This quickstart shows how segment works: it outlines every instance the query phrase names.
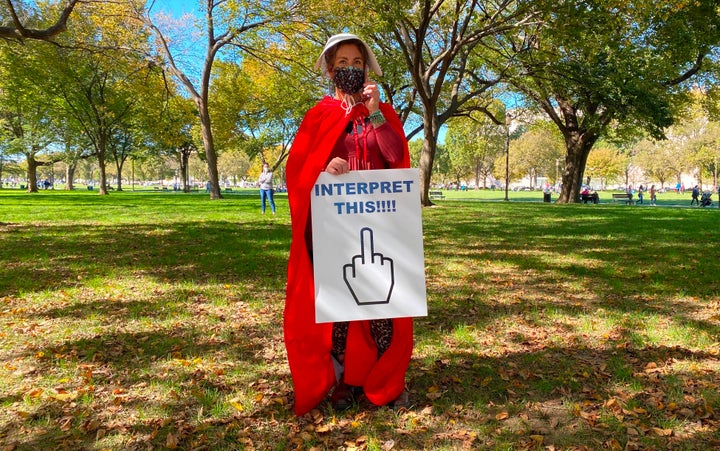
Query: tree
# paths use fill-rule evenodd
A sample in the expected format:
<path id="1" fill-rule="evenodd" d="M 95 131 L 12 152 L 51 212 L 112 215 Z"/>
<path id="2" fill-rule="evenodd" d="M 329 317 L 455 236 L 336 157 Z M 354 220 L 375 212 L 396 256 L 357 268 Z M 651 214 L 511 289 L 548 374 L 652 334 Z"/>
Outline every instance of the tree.
<path id="1" fill-rule="evenodd" d="M 497 125 L 484 114 L 474 113 L 465 118 L 458 118 L 449 123 L 446 138 L 446 148 L 449 154 L 452 167 L 456 169 L 456 183 L 460 183 L 459 178 L 465 174 L 473 176 L 476 188 L 480 187 L 482 179 L 482 187 L 487 188 L 487 178 L 492 175 L 496 158 L 504 152 L 505 138 L 505 127 Z"/>
<path id="2" fill-rule="evenodd" d="M 0 49 L 0 55 L 5 63 L 0 69 L 0 116 L 7 141 L 7 146 L 9 154 L 21 154 L 25 157 L 27 171 L 26 175 L 28 192 L 37 192 L 37 166 L 52 164 L 50 145 L 57 140 L 58 130 L 55 124 L 50 119 L 49 113 L 53 108 L 52 98 L 45 94 L 47 87 L 46 81 L 38 75 L 44 62 L 43 52 L 39 45 L 29 45 L 22 49 L 7 46 Z M 48 155 L 43 159 L 38 156 L 42 154 Z"/>
<path id="3" fill-rule="evenodd" d="M 241 65 L 223 63 L 219 63 L 212 94 L 213 112 L 216 116 L 217 129 L 224 129 L 234 139 L 225 141 L 229 147 L 243 150 L 251 160 L 257 158 L 262 162 L 266 162 L 277 177 L 278 170 L 289 154 L 291 144 L 300 122 L 307 109 L 318 97 L 316 89 L 306 88 L 305 73 L 301 66 L 294 62 L 296 55 L 286 55 L 286 49 L 273 46 L 260 55 L 252 58 L 246 58 Z"/>
<path id="4" fill-rule="evenodd" d="M 556 177 L 555 170 L 557 166 L 557 162 L 563 155 L 562 139 L 557 132 L 550 127 L 547 121 L 539 120 L 532 124 L 514 141 L 510 157 L 512 173 L 519 173 L 529 177 L 531 187 L 536 188 L 537 177 L 544 176 L 553 181 Z"/>
<path id="5" fill-rule="evenodd" d="M 702 91 L 696 90 L 693 94 L 693 103 L 688 107 L 683 121 L 673 127 L 674 134 L 678 136 L 684 145 L 687 164 L 689 168 L 695 169 L 698 182 L 702 187 L 705 176 L 711 177 L 713 186 L 717 186 L 718 164 L 720 160 L 720 125 L 714 120 L 712 115 L 708 115 L 703 107 L 706 95 Z"/>
<path id="6" fill-rule="evenodd" d="M 672 124 L 675 111 L 685 100 L 683 89 L 694 78 L 698 78 L 711 68 L 708 59 L 717 45 L 720 34 L 720 21 L 715 0 L 668 2 L 659 4 L 643 0 L 620 3 L 608 0 L 595 0 L 584 2 L 534 2 L 534 7 L 543 12 L 542 21 L 534 29 L 522 34 L 506 34 L 504 43 L 509 57 L 517 57 L 518 64 L 513 66 L 508 82 L 548 116 L 563 134 L 566 150 L 565 166 L 562 174 L 563 186 L 558 202 L 576 202 L 590 151 L 598 140 L 607 133 L 609 126 L 629 131 L 643 130 L 656 139 L 664 137 L 664 130 Z M 529 51 L 517 53 L 516 49 L 530 42 Z"/>
<path id="7" fill-rule="evenodd" d="M 609 145 L 598 144 L 590 153 L 588 157 L 585 175 L 586 175 L 586 184 L 591 185 L 593 180 L 600 179 L 600 186 L 595 188 L 603 189 L 610 181 L 619 179 L 623 174 L 627 166 L 627 157 L 619 153 L 617 149 Z"/>
<path id="8" fill-rule="evenodd" d="M 237 185 L 239 179 L 244 179 L 251 165 L 247 154 L 238 150 L 226 152 L 220 155 L 218 166 L 219 172 L 221 176 L 221 180 L 232 180 L 232 185 Z"/>
<path id="9" fill-rule="evenodd" d="M 491 46 L 499 33 L 517 34 L 534 13 L 524 8 L 524 3 L 512 0 L 492 1 L 458 0 L 454 1 L 393 2 L 389 4 L 381 0 L 376 7 L 358 8 L 358 12 L 364 15 L 368 9 L 379 11 L 380 25 L 373 38 L 385 55 L 383 62 L 390 58 L 403 62 L 403 69 L 410 77 L 394 80 L 389 76 L 385 86 L 390 100 L 398 97 L 405 86 L 412 88 L 405 90 L 405 110 L 401 115 L 407 119 L 412 111 L 421 115 L 421 123 L 407 134 L 411 138 L 422 130 L 424 137 L 420 163 L 421 198 L 423 205 L 431 205 L 428 195 L 440 128 L 452 118 L 474 111 L 481 111 L 489 115 L 499 125 L 504 124 L 504 118 L 496 118 L 489 109 L 494 89 L 502 79 L 504 61 L 490 65 L 489 61 L 498 59 Z"/>
<path id="10" fill-rule="evenodd" d="M 238 49 L 252 53 L 252 47 L 240 38 L 249 37 L 254 32 L 259 32 L 275 20 L 280 20 L 288 11 L 285 4 L 276 6 L 269 2 L 260 3 L 227 1 L 204 0 L 203 12 L 204 30 L 206 40 L 204 59 L 199 79 L 194 81 L 176 59 L 169 40 L 166 35 L 152 18 L 150 9 L 137 10 L 135 16 L 151 30 L 156 40 L 158 51 L 163 57 L 162 65 L 185 89 L 197 108 L 201 126 L 203 147 L 207 164 L 211 191 L 210 196 L 212 200 L 222 198 L 220 191 L 217 164 L 218 157 L 215 147 L 210 111 L 209 98 L 212 71 L 216 56 L 225 46 L 233 46 Z"/>
<path id="11" fill-rule="evenodd" d="M 147 45 L 147 35 L 142 28 L 125 23 L 123 19 L 128 14 L 127 3 L 97 3 L 91 8 L 84 9 L 75 24 L 76 31 L 72 37 L 77 44 L 72 47 L 60 47 L 56 49 L 55 62 L 47 67 L 46 76 L 54 81 L 55 94 L 62 98 L 62 107 L 83 132 L 92 145 L 93 153 L 98 160 L 100 184 L 98 192 L 102 195 L 108 194 L 106 160 L 114 150 L 118 180 L 122 178 L 121 169 L 130 149 L 117 140 L 123 139 L 128 144 L 134 118 L 144 104 L 157 97 L 161 91 L 157 88 L 157 81 L 161 80 L 159 68 L 149 63 L 136 52 L 128 49 L 140 49 Z"/>
<path id="12" fill-rule="evenodd" d="M 47 14 L 42 14 L 37 5 L 32 6 L 21 2 L 5 0 L 0 7 L 0 22 L 4 25 L 0 26 L 0 38 L 15 40 L 29 39 L 51 41 L 58 35 L 67 30 L 67 22 L 79 0 L 67 0 L 59 12 L 53 10 L 57 9 L 54 4 L 47 7 Z M 57 16 L 50 25 L 45 26 L 48 21 L 37 19 L 46 16 L 54 17 L 57 12 Z M 32 28 L 36 26 L 45 28 Z"/>

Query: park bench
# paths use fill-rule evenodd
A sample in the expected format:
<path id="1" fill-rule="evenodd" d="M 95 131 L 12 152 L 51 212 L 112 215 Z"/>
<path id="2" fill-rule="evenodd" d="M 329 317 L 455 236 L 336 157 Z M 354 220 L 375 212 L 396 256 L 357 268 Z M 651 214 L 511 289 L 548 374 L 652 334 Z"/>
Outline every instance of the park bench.
<path id="1" fill-rule="evenodd" d="M 580 201 L 585 204 L 590 203 L 599 203 L 599 199 L 598 202 L 595 201 L 594 194 L 582 194 L 581 192 L 580 197 Z"/>
<path id="2" fill-rule="evenodd" d="M 635 201 L 631 199 L 627 193 L 613 193 L 612 196 L 613 202 L 620 201 L 624 202 L 629 205 L 631 205 L 635 203 Z"/>
<path id="3" fill-rule="evenodd" d="M 445 197 L 442 192 L 443 191 L 435 190 L 433 191 L 429 191 L 429 197 L 431 200 L 434 199 L 444 199 Z"/>

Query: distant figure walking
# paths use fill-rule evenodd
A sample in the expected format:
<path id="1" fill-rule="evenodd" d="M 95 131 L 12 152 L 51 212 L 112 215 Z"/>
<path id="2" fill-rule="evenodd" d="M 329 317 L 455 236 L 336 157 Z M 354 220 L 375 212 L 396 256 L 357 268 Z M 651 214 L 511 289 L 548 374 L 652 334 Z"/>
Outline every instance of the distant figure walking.
<path id="1" fill-rule="evenodd" d="M 694 201 L 699 207 L 699 197 L 700 193 L 698 185 L 695 185 L 692 190 L 692 197 L 690 205 L 692 206 Z"/>
<path id="2" fill-rule="evenodd" d="M 276 208 L 273 195 L 274 193 L 272 181 L 273 173 L 269 168 L 268 163 L 263 163 L 262 172 L 259 177 L 258 182 L 260 186 L 261 204 L 261 210 L 262 214 L 265 214 L 266 208 L 266 201 L 269 201 L 272 213 L 276 215 Z"/>
<path id="3" fill-rule="evenodd" d="M 639 204 L 643 204 L 644 189 L 643 185 L 640 185 L 638 189 L 638 202 Z"/>
<path id="4" fill-rule="evenodd" d="M 655 185 L 651 185 L 650 190 L 649 188 L 650 200 L 650 205 L 656 205 L 656 192 Z"/>

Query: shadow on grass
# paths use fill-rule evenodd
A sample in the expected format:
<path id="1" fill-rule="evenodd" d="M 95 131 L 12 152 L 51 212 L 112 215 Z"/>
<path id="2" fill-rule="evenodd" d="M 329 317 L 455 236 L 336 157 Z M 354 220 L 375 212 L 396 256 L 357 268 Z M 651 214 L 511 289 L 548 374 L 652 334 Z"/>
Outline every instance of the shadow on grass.
<path id="1" fill-rule="evenodd" d="M 481 217 L 452 212 L 453 221 L 425 220 L 425 252 L 431 302 L 438 310 L 429 313 L 447 327 L 467 323 L 480 325 L 508 313 L 516 314 L 532 308 L 561 310 L 569 313 L 600 308 L 615 311 L 619 314 L 636 312 L 664 315 L 712 335 L 720 335 L 720 326 L 715 322 L 697 318 L 695 299 L 716 299 L 720 294 L 720 260 L 711 256 L 720 245 L 720 237 L 713 230 L 719 218 L 716 211 L 695 211 L 696 218 L 668 209 L 647 209 L 631 211 L 639 217 L 628 219 L 628 212 L 612 208 L 588 208 L 573 206 L 546 206 L 540 216 L 536 206 L 512 205 L 513 221 L 507 221 L 508 206 L 487 204 Z M 447 207 L 425 212 L 430 217 L 447 215 Z M 501 298 L 512 297 L 511 302 L 497 302 Z M 435 280 L 442 280 L 441 284 L 433 286 Z M 460 204 L 453 207 L 462 210 Z"/>
<path id="2" fill-rule="evenodd" d="M 667 318 L 707 340 L 720 335 L 717 318 L 697 314 L 709 303 L 718 301 L 720 264 L 713 253 L 720 242 L 714 231 L 718 212 L 590 206 L 444 203 L 441 207 L 425 210 L 425 247 L 430 315 L 416 320 L 417 351 L 407 376 L 414 406 L 407 415 L 380 408 L 336 414 L 324 408 L 325 420 L 292 415 L 291 389 L 283 351 L 281 314 L 290 231 L 284 221 L 256 220 L 246 223 L 214 217 L 218 210 L 258 210 L 255 201 L 236 204 L 193 204 L 208 220 L 89 226 L 85 224 L 1 225 L 4 270 L 0 275 L 0 297 L 62 297 L 63 291 L 80 290 L 77 302 L 36 302 L 13 327 L 39 336 L 3 354 L 3 361 L 34 361 L 23 380 L 3 390 L 2 404 L 16 410 L 35 383 L 58 380 L 68 372 L 94 388 L 93 399 L 72 406 L 49 398 L 38 400 L 26 417 L 4 421 L 0 438 L 11 436 L 20 449 L 163 448 L 175 434 L 182 449 L 237 449 L 249 437 L 255 449 L 287 449 L 302 447 L 290 439 L 301 437 L 303 446 L 336 449 L 364 434 L 379 443 L 392 441 L 396 449 L 457 449 L 475 433 L 475 447 L 490 449 L 538 449 L 531 436 L 544 436 L 546 446 L 597 448 L 636 442 L 647 448 L 704 449 L 720 440 L 716 427 L 720 401 L 707 393 L 717 386 L 718 372 L 701 364 L 717 365 L 717 354 L 699 346 L 654 345 L 644 322 L 653 317 Z M 126 282 L 119 291 L 112 281 L 136 277 L 164 287 L 161 291 L 134 290 Z M 617 318 L 604 337 L 592 336 L 594 316 Z M 31 324 L 49 328 L 85 328 L 75 333 L 43 338 Z M 187 206 L 170 195 L 164 216 Z M 235 397 L 245 398 L 243 412 L 224 411 Z M 673 428 L 673 438 L 653 436 L 652 428 Z M 698 362 L 697 368 L 675 365 L 679 362 Z M 117 212 L 133 207 L 130 199 Z M 72 416 L 69 430 L 61 427 Z M 132 323 L 147 324 L 134 331 Z M 100 430 L 109 435 L 97 440 Z"/>
<path id="3" fill-rule="evenodd" d="M 279 288 L 284 285 L 290 229 L 285 225 L 277 223 L 261 223 L 197 222 L 190 224 L 154 224 L 109 226 L 99 225 L 7 225 L 2 228 L 4 246 L 0 253 L 4 266 L 0 279 L 0 297 L 23 292 L 35 292 L 75 287 L 92 278 L 110 278 L 133 274 L 151 277 L 158 281 L 177 283 L 190 280 L 195 282 L 240 283 L 255 280 Z"/>

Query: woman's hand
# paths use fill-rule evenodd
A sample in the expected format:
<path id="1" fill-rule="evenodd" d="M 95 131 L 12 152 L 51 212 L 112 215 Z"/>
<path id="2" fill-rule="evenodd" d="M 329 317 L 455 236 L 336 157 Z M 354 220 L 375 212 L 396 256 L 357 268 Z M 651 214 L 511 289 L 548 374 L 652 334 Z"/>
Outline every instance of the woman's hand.
<path id="1" fill-rule="evenodd" d="M 380 100 L 380 94 L 378 86 L 374 81 L 368 79 L 364 85 L 362 96 L 365 105 L 370 113 L 376 112 L 379 108 Z"/>
<path id="2" fill-rule="evenodd" d="M 349 172 L 349 165 L 347 161 L 339 157 L 334 157 L 327 166 L 325 171 L 331 174 L 336 175 L 344 174 Z"/>

